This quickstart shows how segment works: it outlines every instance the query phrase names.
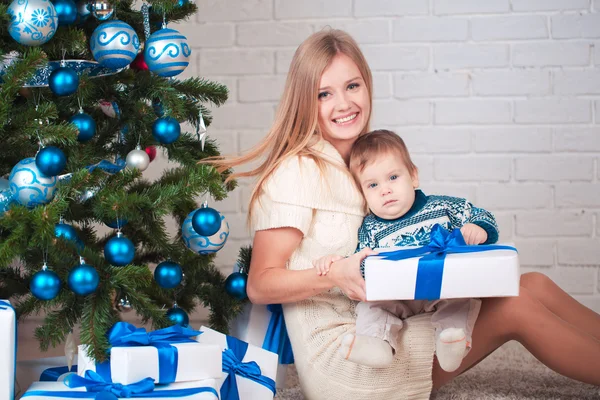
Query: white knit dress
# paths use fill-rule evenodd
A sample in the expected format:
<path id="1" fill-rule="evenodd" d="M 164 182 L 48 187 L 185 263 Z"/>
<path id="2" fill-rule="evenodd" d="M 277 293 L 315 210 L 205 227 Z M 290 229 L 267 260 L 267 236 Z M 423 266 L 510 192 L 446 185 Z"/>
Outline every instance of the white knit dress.
<path id="1" fill-rule="evenodd" d="M 432 386 L 431 375 L 434 350 L 434 336 L 429 313 L 413 317 L 406 321 L 394 363 L 386 368 L 372 368 L 349 362 L 337 353 L 341 340 L 346 333 L 355 331 L 355 302 L 348 298 L 337 288 L 297 303 L 284 304 L 284 315 L 292 346 L 302 389 L 306 398 L 312 400 L 380 400 L 429 399 Z M 295 157 L 284 162 L 264 185 L 259 204 L 254 205 L 252 225 L 254 231 L 284 227 L 295 227 L 305 236 L 287 264 L 287 269 L 298 270 L 312 268 L 312 260 L 330 254 L 347 256 L 353 254 L 357 245 L 357 232 L 364 216 L 362 196 L 353 184 L 350 175 L 333 166 L 326 167 L 326 181 L 322 180 L 320 171 L 312 159 Z M 322 140 L 314 146 L 327 158 L 345 167 L 344 162 L 337 150 L 327 141 Z"/>

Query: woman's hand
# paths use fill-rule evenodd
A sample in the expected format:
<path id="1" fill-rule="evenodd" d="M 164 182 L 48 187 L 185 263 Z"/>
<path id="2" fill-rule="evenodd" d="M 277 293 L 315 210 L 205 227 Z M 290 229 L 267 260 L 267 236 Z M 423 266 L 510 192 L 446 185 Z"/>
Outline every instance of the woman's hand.
<path id="1" fill-rule="evenodd" d="M 368 256 L 379 254 L 370 248 L 365 248 L 349 257 L 342 259 L 331 264 L 331 268 L 327 276 L 332 281 L 333 285 L 339 288 L 348 297 L 353 300 L 366 301 L 365 282 L 360 271 L 360 265 L 362 260 Z"/>

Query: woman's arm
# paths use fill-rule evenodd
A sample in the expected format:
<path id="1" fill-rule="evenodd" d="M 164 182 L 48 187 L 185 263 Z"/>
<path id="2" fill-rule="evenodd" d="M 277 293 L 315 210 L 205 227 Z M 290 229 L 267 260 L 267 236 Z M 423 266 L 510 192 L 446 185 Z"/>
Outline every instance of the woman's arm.
<path id="1" fill-rule="evenodd" d="M 318 276 L 313 269 L 301 270 L 286 270 L 286 263 L 299 245 L 303 237 L 302 232 L 296 228 L 287 227 L 259 231 L 255 232 L 247 289 L 248 296 L 253 304 L 264 304 L 287 303 L 300 301 L 338 286 L 348 297 L 358 300 L 364 300 L 364 281 L 360 273 L 360 261 L 370 254 L 376 254 L 371 249 L 367 248 L 360 252 L 332 264 L 329 274 L 325 276 Z"/>

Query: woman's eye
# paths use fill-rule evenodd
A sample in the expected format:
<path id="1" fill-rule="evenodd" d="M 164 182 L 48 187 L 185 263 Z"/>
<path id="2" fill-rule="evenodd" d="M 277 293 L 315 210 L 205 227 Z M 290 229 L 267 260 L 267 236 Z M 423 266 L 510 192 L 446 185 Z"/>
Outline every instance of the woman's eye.
<path id="1" fill-rule="evenodd" d="M 396 175 L 392 175 L 391 177 L 390 175 L 390 180 L 395 180 L 399 177 Z"/>
<path id="2" fill-rule="evenodd" d="M 330 94 L 327 92 L 322 92 L 318 94 L 318 99 L 320 99 L 324 98 Z"/>
<path id="3" fill-rule="evenodd" d="M 348 89 L 351 90 L 359 87 L 360 85 L 357 83 L 350 83 L 352 84 L 348 85 Z"/>

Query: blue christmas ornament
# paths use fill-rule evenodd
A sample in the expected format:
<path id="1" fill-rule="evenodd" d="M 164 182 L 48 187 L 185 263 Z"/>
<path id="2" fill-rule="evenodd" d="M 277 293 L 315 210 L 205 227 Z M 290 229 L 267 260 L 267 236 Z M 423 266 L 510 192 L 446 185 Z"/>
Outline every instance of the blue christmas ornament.
<path id="1" fill-rule="evenodd" d="M 174 142 L 179 138 L 181 129 L 179 122 L 175 118 L 171 117 L 163 117 L 159 118 L 153 123 L 152 130 L 153 137 L 161 144 L 170 144 Z"/>
<path id="2" fill-rule="evenodd" d="M 225 291 L 231 296 L 238 300 L 243 300 L 247 298 L 247 294 L 246 290 L 247 284 L 247 275 L 239 272 L 234 272 L 228 276 L 225 282 Z"/>
<path id="3" fill-rule="evenodd" d="M 79 237 L 74 227 L 68 224 L 60 222 L 55 225 L 55 237 L 63 239 L 70 242 L 74 243 L 79 251 L 81 252 L 85 246 Z"/>
<path id="4" fill-rule="evenodd" d="M 116 220 L 105 222 L 105 226 L 106 225 L 111 228 L 116 229 L 120 229 L 120 228 L 125 226 L 128 222 L 128 220 L 126 219 L 119 219 L 117 220 Z"/>
<path id="5" fill-rule="evenodd" d="M 87 20 L 91 14 L 90 4 L 88 0 L 80 0 L 76 2 L 77 10 L 77 18 L 76 23 L 81 24 Z"/>
<path id="6" fill-rule="evenodd" d="M 68 276 L 68 286 L 74 293 L 81 296 L 85 296 L 95 292 L 99 284 L 99 276 L 95 268 L 88 264 L 82 263 L 82 264 L 75 266 L 70 272 Z"/>
<path id="7" fill-rule="evenodd" d="M 168 310 L 166 314 L 169 319 L 174 323 L 172 324 L 178 324 L 182 326 L 183 327 L 188 327 L 189 325 L 189 318 L 185 311 L 180 308 L 176 306 L 174 306 L 174 307 Z"/>
<path id="8" fill-rule="evenodd" d="M 7 11 L 11 19 L 8 29 L 9 33 L 14 40 L 21 44 L 31 46 L 39 46 L 45 43 L 51 39 L 55 33 L 58 26 L 58 17 L 53 4 L 48 0 L 14 0 L 10 5 Z"/>
<path id="9" fill-rule="evenodd" d="M 221 217 L 220 213 L 216 210 L 207 206 L 197 209 L 192 218 L 192 225 L 195 231 L 202 236 L 211 236 L 218 232 L 221 226 Z"/>
<path id="10" fill-rule="evenodd" d="M 192 251 L 198 254 L 204 255 L 216 253 L 218 251 L 225 245 L 229 235 L 229 226 L 223 215 L 221 215 L 221 227 L 219 231 L 213 235 L 208 237 L 198 234 L 193 227 L 192 220 L 194 213 L 197 211 L 195 210 L 188 214 L 182 226 L 182 238 L 186 246 Z"/>
<path id="11" fill-rule="evenodd" d="M 61 287 L 61 283 L 59 277 L 55 272 L 48 270 L 46 266 L 44 265 L 43 269 L 34 274 L 30 282 L 30 290 L 34 296 L 40 300 L 44 300 L 45 301 L 54 299 L 58 294 Z"/>
<path id="12" fill-rule="evenodd" d="M 176 30 L 168 28 L 163 28 L 152 34 L 145 43 L 144 56 L 145 61 L 150 71 L 162 77 L 170 77 L 180 74 L 188 66 L 191 50 L 188 44 L 186 37 Z"/>
<path id="13" fill-rule="evenodd" d="M 104 255 L 106 260 L 111 264 L 115 266 L 124 266 L 129 264 L 133 261 L 135 254 L 135 245 L 127 238 L 123 237 L 120 232 L 114 237 L 107 241 L 104 247 Z"/>
<path id="14" fill-rule="evenodd" d="M 73 24 L 76 20 L 78 15 L 77 6 L 73 0 L 54 0 L 53 2 L 56 12 L 58 19 L 60 25 L 68 25 Z"/>
<path id="15" fill-rule="evenodd" d="M 0 217 L 8 210 L 12 201 L 13 196 L 10 190 L 9 185 L 9 181 L 4 178 L 0 178 Z"/>
<path id="16" fill-rule="evenodd" d="M 75 124 L 79 132 L 78 133 L 77 140 L 81 142 L 85 142 L 91 139 L 95 135 L 96 131 L 96 123 L 93 118 L 89 115 L 81 111 L 77 114 L 70 118 L 69 122 Z"/>
<path id="17" fill-rule="evenodd" d="M 103 66 L 113 69 L 123 68 L 130 64 L 136 56 L 140 47 L 139 37 L 133 28 L 125 22 L 117 20 L 104 22 L 95 29 L 90 39 L 90 47 L 93 57 L 97 61 Z"/>
<path id="18" fill-rule="evenodd" d="M 156 99 L 152 100 L 152 107 L 154 112 L 157 117 L 163 117 L 164 115 L 164 108 L 162 104 L 159 99 Z"/>
<path id="19" fill-rule="evenodd" d="M 62 66 L 54 70 L 53 70 L 48 79 L 48 84 L 52 92 L 58 96 L 67 96 L 72 94 L 76 92 L 78 88 L 79 82 L 79 77 L 77 73 L 74 69 L 67 67 Z"/>
<path id="20" fill-rule="evenodd" d="M 54 197 L 58 180 L 56 176 L 48 177 L 41 173 L 37 167 L 34 158 L 27 158 L 20 161 L 12 170 L 9 177 L 10 190 L 15 201 L 29 208 L 49 203 Z"/>
<path id="21" fill-rule="evenodd" d="M 36 156 L 35 161 L 36 165 L 40 171 L 42 173 L 47 176 L 54 176 L 58 175 L 62 172 L 66 165 L 66 157 L 62 150 L 54 146 L 48 146 L 40 150 Z"/>
<path id="22" fill-rule="evenodd" d="M 174 288 L 180 284 L 183 276 L 181 266 L 175 262 L 169 261 L 162 261 L 156 268 L 154 272 L 154 278 L 158 285 L 163 288 L 168 289 Z"/>

